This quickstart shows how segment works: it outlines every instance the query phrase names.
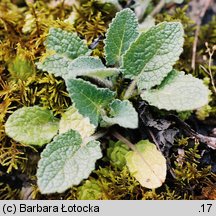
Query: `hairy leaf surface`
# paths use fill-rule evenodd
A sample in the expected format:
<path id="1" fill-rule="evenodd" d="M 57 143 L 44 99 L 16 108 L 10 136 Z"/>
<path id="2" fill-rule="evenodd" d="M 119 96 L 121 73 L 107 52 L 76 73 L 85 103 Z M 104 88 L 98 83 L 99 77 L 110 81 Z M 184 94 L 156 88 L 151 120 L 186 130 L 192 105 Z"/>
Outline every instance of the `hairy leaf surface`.
<path id="1" fill-rule="evenodd" d="M 71 60 L 63 56 L 62 56 L 55 54 L 51 56 L 48 56 L 44 62 L 42 63 L 38 63 L 38 68 L 44 71 L 48 71 L 48 72 L 53 74 L 56 76 L 60 76 L 64 78 L 65 80 L 68 79 L 75 78 L 78 76 L 87 76 L 99 78 L 103 79 L 108 77 L 110 76 L 117 75 L 120 71 L 116 68 L 106 68 L 103 64 L 99 58 L 92 57 L 88 56 L 81 56 L 75 59 L 76 60 Z"/>
<path id="2" fill-rule="evenodd" d="M 40 146 L 49 142 L 50 142 L 53 137 L 57 134 L 59 127 L 59 120 L 53 116 L 52 112 L 48 110 L 44 110 L 44 109 L 37 106 L 33 106 L 35 107 L 24 107 L 17 110 L 11 115 L 9 117 L 5 125 L 5 130 L 8 136 L 9 136 L 15 140 L 22 143 L 32 145 L 38 145 Z"/>
<path id="3" fill-rule="evenodd" d="M 63 192 L 74 185 L 78 185 L 83 179 L 87 178 L 95 167 L 96 160 L 102 157 L 100 146 L 100 143 L 97 141 L 91 141 L 85 145 L 82 145 L 82 141 L 81 137 L 78 132 L 71 130 L 63 134 L 59 135 L 50 143 L 46 147 L 42 153 L 41 158 L 38 165 L 37 176 L 38 180 L 37 182 L 40 190 L 42 194 L 49 193 L 53 193 L 57 192 L 59 193 Z"/>
<path id="4" fill-rule="evenodd" d="M 108 126 L 112 125 L 117 124 L 121 126 L 126 128 L 130 128 L 134 129 L 138 127 L 138 114 L 132 104 L 132 103 L 127 100 L 121 101 L 117 99 L 118 100 L 114 100 L 110 105 L 110 109 L 111 109 L 110 113 L 111 117 L 106 116 L 102 116 L 102 117 L 104 121 L 102 124 L 102 126 Z"/>
<path id="5" fill-rule="evenodd" d="M 83 80 L 79 79 L 70 79 L 72 80 L 67 80 L 66 85 L 67 85 L 67 89 L 71 98 L 74 103 L 75 106 L 79 112 L 81 114 L 85 117 L 89 117 L 91 124 L 93 124 L 97 126 L 101 117 L 101 113 L 106 106 L 114 99 L 115 93 L 111 91 L 107 88 L 99 88 L 95 85 Z"/>
<path id="6" fill-rule="evenodd" d="M 36 64 L 38 69 L 42 70 L 46 72 L 48 72 L 55 75 L 56 77 L 59 76 L 63 77 L 63 78 L 68 75 L 69 70 L 68 70 L 70 63 L 71 65 L 71 60 L 66 57 L 63 56 L 58 54 L 52 54 L 54 55 L 47 56 L 45 60 L 42 62 L 37 62 Z"/>
<path id="7" fill-rule="evenodd" d="M 136 17 L 134 13 L 129 9 L 124 9 L 116 14 L 116 16 L 112 21 L 112 22 L 109 27 L 108 31 L 106 35 L 105 46 L 105 52 L 106 60 L 108 65 L 118 65 L 121 61 L 121 57 L 129 47 L 133 41 L 137 38 L 138 34 L 138 22 Z"/>
<path id="8" fill-rule="evenodd" d="M 62 55 L 69 58 L 70 59 L 74 59 L 82 55 L 85 55 L 89 53 L 89 50 L 87 46 L 84 42 L 85 41 L 81 39 L 74 33 L 70 33 L 72 32 L 65 31 L 59 28 L 51 28 L 49 32 L 49 34 L 45 42 L 46 47 L 47 49 L 56 51 L 57 54 Z"/>
<path id="9" fill-rule="evenodd" d="M 86 56 L 83 56 L 76 59 L 70 64 L 68 68 L 68 72 L 65 78 L 67 79 L 74 78 L 77 76 L 89 76 L 101 78 L 105 78 L 110 76 L 118 74 L 118 69 L 114 68 L 107 68 L 103 65 L 102 61 L 98 58 Z"/>
<path id="10" fill-rule="evenodd" d="M 70 72 L 70 68 L 69 68 L 73 60 L 79 57 L 80 56 L 87 55 L 91 54 L 87 46 L 76 34 L 68 32 L 58 28 L 51 28 L 45 43 L 47 50 L 48 55 L 42 61 L 37 63 L 38 70 L 39 69 L 52 73 L 56 76 L 60 76 L 64 77 Z"/>
<path id="11" fill-rule="evenodd" d="M 184 72 L 180 72 L 173 70 L 163 82 L 159 88 L 151 90 L 145 91 L 141 94 L 142 99 L 148 101 L 150 105 L 156 106 L 160 109 L 173 110 L 182 111 L 193 110 L 201 107 L 208 104 L 208 100 L 209 92 L 208 87 L 204 85 L 202 81 L 190 75 L 185 75 Z"/>
<path id="12" fill-rule="evenodd" d="M 141 34 L 137 39 L 130 47 L 123 57 L 123 62 L 122 71 L 126 78 L 137 79 L 138 89 L 149 89 L 154 86 L 160 84 L 162 81 L 172 69 L 172 67 L 178 58 L 182 51 L 183 41 L 183 33 L 184 35 L 182 24 L 178 22 L 163 22 L 152 28 L 148 31 Z"/>
<path id="13" fill-rule="evenodd" d="M 81 135 L 82 139 L 84 139 L 91 136 L 95 131 L 95 127 L 94 125 L 90 123 L 90 121 L 88 117 L 83 117 L 74 106 L 71 106 L 66 112 L 62 114 L 61 121 L 60 119 L 59 132 L 60 134 L 64 133 L 71 129 L 77 131 Z"/>

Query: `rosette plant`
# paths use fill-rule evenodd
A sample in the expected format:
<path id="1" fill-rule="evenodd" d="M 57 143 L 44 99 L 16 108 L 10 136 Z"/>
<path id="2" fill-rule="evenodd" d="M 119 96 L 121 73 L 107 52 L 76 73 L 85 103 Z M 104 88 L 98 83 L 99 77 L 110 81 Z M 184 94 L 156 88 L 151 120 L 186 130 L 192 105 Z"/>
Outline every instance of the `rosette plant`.
<path id="1" fill-rule="evenodd" d="M 174 69 L 173 66 L 178 59 L 183 49 L 184 35 L 182 24 L 178 22 L 163 22 L 145 31 L 139 32 L 139 24 L 132 10 L 124 9 L 116 14 L 109 27 L 104 41 L 105 65 L 100 58 L 91 56 L 91 51 L 83 40 L 73 33 L 56 28 L 51 28 L 45 42 L 47 53 L 37 64 L 38 69 L 62 77 L 65 82 L 72 104 L 62 115 L 60 119 L 55 117 L 52 112 L 41 107 L 24 107 L 11 114 L 6 123 L 5 128 L 7 135 L 19 142 L 40 147 L 46 145 L 42 152 L 37 171 L 37 182 L 41 193 L 47 193 L 62 192 L 86 179 L 95 168 L 95 163 L 102 155 L 97 128 L 107 128 L 115 124 L 125 128 L 138 129 L 138 114 L 130 99 L 135 96 L 160 109 L 182 111 L 192 110 L 202 107 L 208 103 L 209 90 L 201 80 Z M 139 181 L 142 186 L 149 188 L 156 188 L 161 186 L 166 177 L 166 161 L 161 152 L 157 150 L 156 146 L 147 140 L 142 140 L 137 144 L 130 146 L 131 150 L 125 153 L 125 162 L 131 174 Z M 131 80 L 130 85 L 124 90 L 124 94 L 119 97 L 114 87 L 118 76 Z M 88 80 L 96 80 L 108 87 L 100 87 Z"/>

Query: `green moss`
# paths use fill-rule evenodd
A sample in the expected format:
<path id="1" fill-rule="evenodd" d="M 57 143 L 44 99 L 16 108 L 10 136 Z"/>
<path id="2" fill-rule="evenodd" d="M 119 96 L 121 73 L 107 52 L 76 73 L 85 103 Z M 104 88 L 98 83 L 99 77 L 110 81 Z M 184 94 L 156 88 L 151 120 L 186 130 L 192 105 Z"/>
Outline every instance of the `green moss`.
<path id="1" fill-rule="evenodd" d="M 199 120 L 204 120 L 211 115 L 209 114 L 211 113 L 213 109 L 210 105 L 207 105 L 201 108 L 196 111 L 196 115 Z"/>
<path id="2" fill-rule="evenodd" d="M 142 199 L 145 200 L 180 200 L 181 198 L 181 197 L 175 190 L 171 190 L 168 186 L 165 186 L 165 190 L 161 192 L 157 193 L 156 190 L 152 190 L 146 191 L 143 195 Z"/>
<path id="3" fill-rule="evenodd" d="M 4 183 L 0 182 L 0 199 L 3 200 L 12 200 L 19 199 L 19 195 L 20 191 L 19 189 L 12 189 L 9 184 Z"/>
<path id="4" fill-rule="evenodd" d="M 107 149 L 107 156 L 111 164 L 116 167 L 120 169 L 122 169 L 125 165 L 126 167 L 126 161 L 125 156 L 128 152 L 129 150 L 128 146 L 120 141 L 116 142 L 110 141 L 109 146 Z"/>
<path id="5" fill-rule="evenodd" d="M 78 188 L 78 199 L 81 200 L 95 200 L 106 199 L 106 195 L 102 193 L 104 192 L 103 191 L 101 187 L 98 183 L 97 180 L 93 179 L 94 180 L 87 180 L 83 185 Z"/>
<path id="6" fill-rule="evenodd" d="M 182 112 L 178 112 L 178 117 L 184 121 L 186 120 L 192 115 L 193 111 L 184 111 Z"/>
<path id="7" fill-rule="evenodd" d="M 109 8 L 107 4 L 103 4 L 99 1 L 95 0 L 92 0 L 88 1 L 84 1 L 77 7 L 75 7 L 76 15 L 75 27 L 76 31 L 86 39 L 89 44 L 93 42 L 94 39 L 99 37 L 100 36 L 104 36 L 109 23 L 114 16 L 117 11 L 113 10 L 110 11 L 110 6 Z"/>
<path id="8" fill-rule="evenodd" d="M 8 64 L 8 71 L 9 71 L 12 78 L 16 80 L 26 80 L 30 77 L 32 77 L 35 75 L 36 69 L 34 64 L 32 61 L 30 56 L 28 56 L 28 52 L 27 51 L 22 49 L 19 44 L 18 44 L 16 57 L 11 60 Z"/>

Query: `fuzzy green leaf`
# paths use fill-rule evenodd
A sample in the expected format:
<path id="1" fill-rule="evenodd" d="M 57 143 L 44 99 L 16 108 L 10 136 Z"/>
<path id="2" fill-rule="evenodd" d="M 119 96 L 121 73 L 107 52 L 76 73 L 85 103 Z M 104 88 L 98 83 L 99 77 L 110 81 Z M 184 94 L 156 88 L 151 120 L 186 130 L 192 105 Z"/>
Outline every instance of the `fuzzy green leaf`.
<path id="1" fill-rule="evenodd" d="M 208 104 L 208 100 L 209 92 L 208 88 L 204 85 L 202 81 L 190 75 L 185 75 L 184 72 L 180 72 L 173 70 L 167 77 L 160 86 L 156 89 L 144 91 L 141 95 L 142 99 L 148 101 L 150 105 L 156 106 L 160 109 L 173 110 L 182 111 L 193 110 L 201 107 Z"/>
<path id="2" fill-rule="evenodd" d="M 105 78 L 114 75 L 118 74 L 118 69 L 114 68 L 107 68 L 103 65 L 102 61 L 98 58 L 85 56 L 83 56 L 76 59 L 70 64 L 68 68 L 68 72 L 66 76 L 64 77 L 67 79 L 75 78 L 77 76 L 91 76 L 101 78 Z"/>
<path id="3" fill-rule="evenodd" d="M 111 117 L 106 116 L 102 116 L 104 122 L 102 122 L 102 126 L 108 126 L 112 125 L 117 124 L 121 126 L 126 128 L 130 128 L 134 129 L 138 127 L 138 114 L 132 104 L 132 103 L 127 100 L 121 101 L 117 99 L 118 100 L 114 100 L 110 105 L 110 109 L 111 109 L 110 113 Z"/>
<path id="4" fill-rule="evenodd" d="M 142 186 L 148 188 L 152 189 L 160 187 L 163 183 L 165 181 L 167 168 L 166 167 L 166 160 L 159 150 L 157 150 L 156 146 L 147 140 L 143 140 L 141 141 L 135 145 L 135 147 L 137 151 L 131 151 L 126 155 L 126 159 L 127 165 L 131 174 L 139 181 Z"/>
<path id="5" fill-rule="evenodd" d="M 50 143 L 46 147 L 42 153 L 41 158 L 38 164 L 37 176 L 38 180 L 37 182 L 40 190 L 43 194 L 49 193 L 53 193 L 57 192 L 59 193 L 63 192 L 74 185 L 78 185 L 82 180 L 88 177 L 93 169 L 94 169 L 96 160 L 102 157 L 100 146 L 100 143 L 97 141 L 91 141 L 84 145 L 83 146 L 81 137 L 78 132 L 71 130 L 63 134 L 59 135 Z"/>
<path id="6" fill-rule="evenodd" d="M 115 93 L 106 88 L 99 88 L 95 85 L 94 85 L 89 82 L 79 79 L 72 79 L 66 81 L 67 90 L 75 106 L 79 112 L 81 114 L 85 117 L 89 117 L 91 123 L 97 126 L 101 117 L 101 112 L 104 112 L 104 108 L 114 99 Z"/>
<path id="7" fill-rule="evenodd" d="M 116 14 L 116 16 L 113 20 L 109 27 L 108 31 L 106 35 L 105 46 L 105 52 L 106 60 L 108 65 L 119 65 L 121 61 L 121 57 L 126 51 L 134 40 L 135 40 L 138 35 L 138 22 L 136 17 L 132 10 L 128 9 L 124 9 Z"/>
<path id="8" fill-rule="evenodd" d="M 81 56 L 72 61 L 68 59 L 63 56 L 60 56 L 56 54 L 53 55 L 48 57 L 47 57 L 45 61 L 42 63 L 38 63 L 38 68 L 43 70 L 44 71 L 49 71 L 47 72 L 52 73 L 56 76 L 60 76 L 66 79 L 76 78 L 78 76 L 86 76 L 95 77 L 103 79 L 107 77 L 115 75 L 119 73 L 118 69 L 114 68 L 106 68 L 103 64 L 100 59 L 88 56 Z"/>
<path id="9" fill-rule="evenodd" d="M 90 52 L 87 46 L 76 34 L 65 31 L 55 28 L 51 28 L 49 32 L 49 34 L 45 42 L 45 43 L 47 50 L 48 55 L 42 61 L 37 63 L 38 70 L 39 69 L 52 73 L 56 76 L 60 76 L 64 77 L 71 73 L 70 72 L 72 66 L 70 65 L 74 62 L 72 61 L 80 56 L 88 55 L 91 53 Z M 77 75 L 75 73 L 74 77 Z"/>
<path id="10" fill-rule="evenodd" d="M 137 78 L 138 89 L 149 89 L 155 85 L 159 85 L 162 81 L 172 69 L 172 67 L 178 58 L 182 51 L 183 41 L 183 36 L 184 34 L 182 24 L 178 22 L 164 22 L 152 28 L 148 31 L 141 34 L 138 38 L 130 47 L 123 57 L 123 62 L 122 71 L 126 78 Z"/>
<path id="11" fill-rule="evenodd" d="M 12 115 L 10 115 L 6 123 L 5 124 L 5 130 L 6 134 L 15 140 L 22 143 L 32 145 L 37 145 L 41 146 L 51 141 L 52 138 L 57 134 L 59 127 L 59 123 L 58 119 L 53 116 L 52 112 L 48 111 L 36 106 L 32 107 L 24 107 L 15 111 Z"/>
<path id="12" fill-rule="evenodd" d="M 184 2 L 184 0 L 165 0 L 166 3 L 173 3 L 171 2 L 175 3 L 180 4 Z"/>
<path id="13" fill-rule="evenodd" d="M 45 60 L 42 62 L 37 62 L 36 64 L 38 69 L 54 74 L 56 77 L 59 76 L 63 77 L 64 78 L 69 72 L 68 68 L 71 63 L 71 60 L 65 57 L 58 54 L 52 54 L 54 55 L 47 56 Z"/>
<path id="14" fill-rule="evenodd" d="M 81 40 L 76 34 L 68 32 L 58 28 L 51 28 L 49 32 L 49 34 L 45 42 L 46 48 L 49 50 L 54 50 L 57 54 L 62 55 L 70 59 L 74 59 L 82 55 L 85 55 L 89 53 L 89 50 L 87 46 L 84 42 L 84 40 Z"/>
<path id="15" fill-rule="evenodd" d="M 60 121 L 59 130 L 59 134 L 64 133 L 71 129 L 77 131 L 81 135 L 82 139 L 84 139 L 90 137 L 95 131 L 95 126 L 91 124 L 89 118 L 87 117 L 83 117 L 74 106 L 72 106 L 64 113 L 63 113 Z"/>

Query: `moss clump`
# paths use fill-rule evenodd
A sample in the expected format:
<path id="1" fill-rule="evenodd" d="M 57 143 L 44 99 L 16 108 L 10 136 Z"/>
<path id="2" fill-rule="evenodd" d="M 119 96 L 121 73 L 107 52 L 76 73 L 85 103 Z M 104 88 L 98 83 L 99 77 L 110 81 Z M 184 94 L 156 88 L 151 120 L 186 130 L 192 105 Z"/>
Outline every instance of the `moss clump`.
<path id="1" fill-rule="evenodd" d="M 109 148 L 107 150 L 107 155 L 108 159 L 113 166 L 118 168 L 121 169 L 125 166 L 126 166 L 126 162 L 125 155 L 128 153 L 129 149 L 130 148 L 120 141 L 116 142 L 114 142 L 110 141 Z"/>
<path id="2" fill-rule="evenodd" d="M 12 79 L 17 80 L 27 80 L 30 76 L 34 77 L 36 70 L 30 54 L 25 50 L 21 48 L 20 44 L 18 44 L 17 47 L 17 53 L 15 57 L 8 63 L 8 70 L 10 73 Z"/>
<path id="3" fill-rule="evenodd" d="M 98 183 L 97 180 L 93 179 L 94 180 L 86 180 L 84 184 L 78 188 L 78 199 L 81 200 L 95 200 L 106 199 L 106 195 L 104 194 L 103 193 L 102 189 Z"/>

